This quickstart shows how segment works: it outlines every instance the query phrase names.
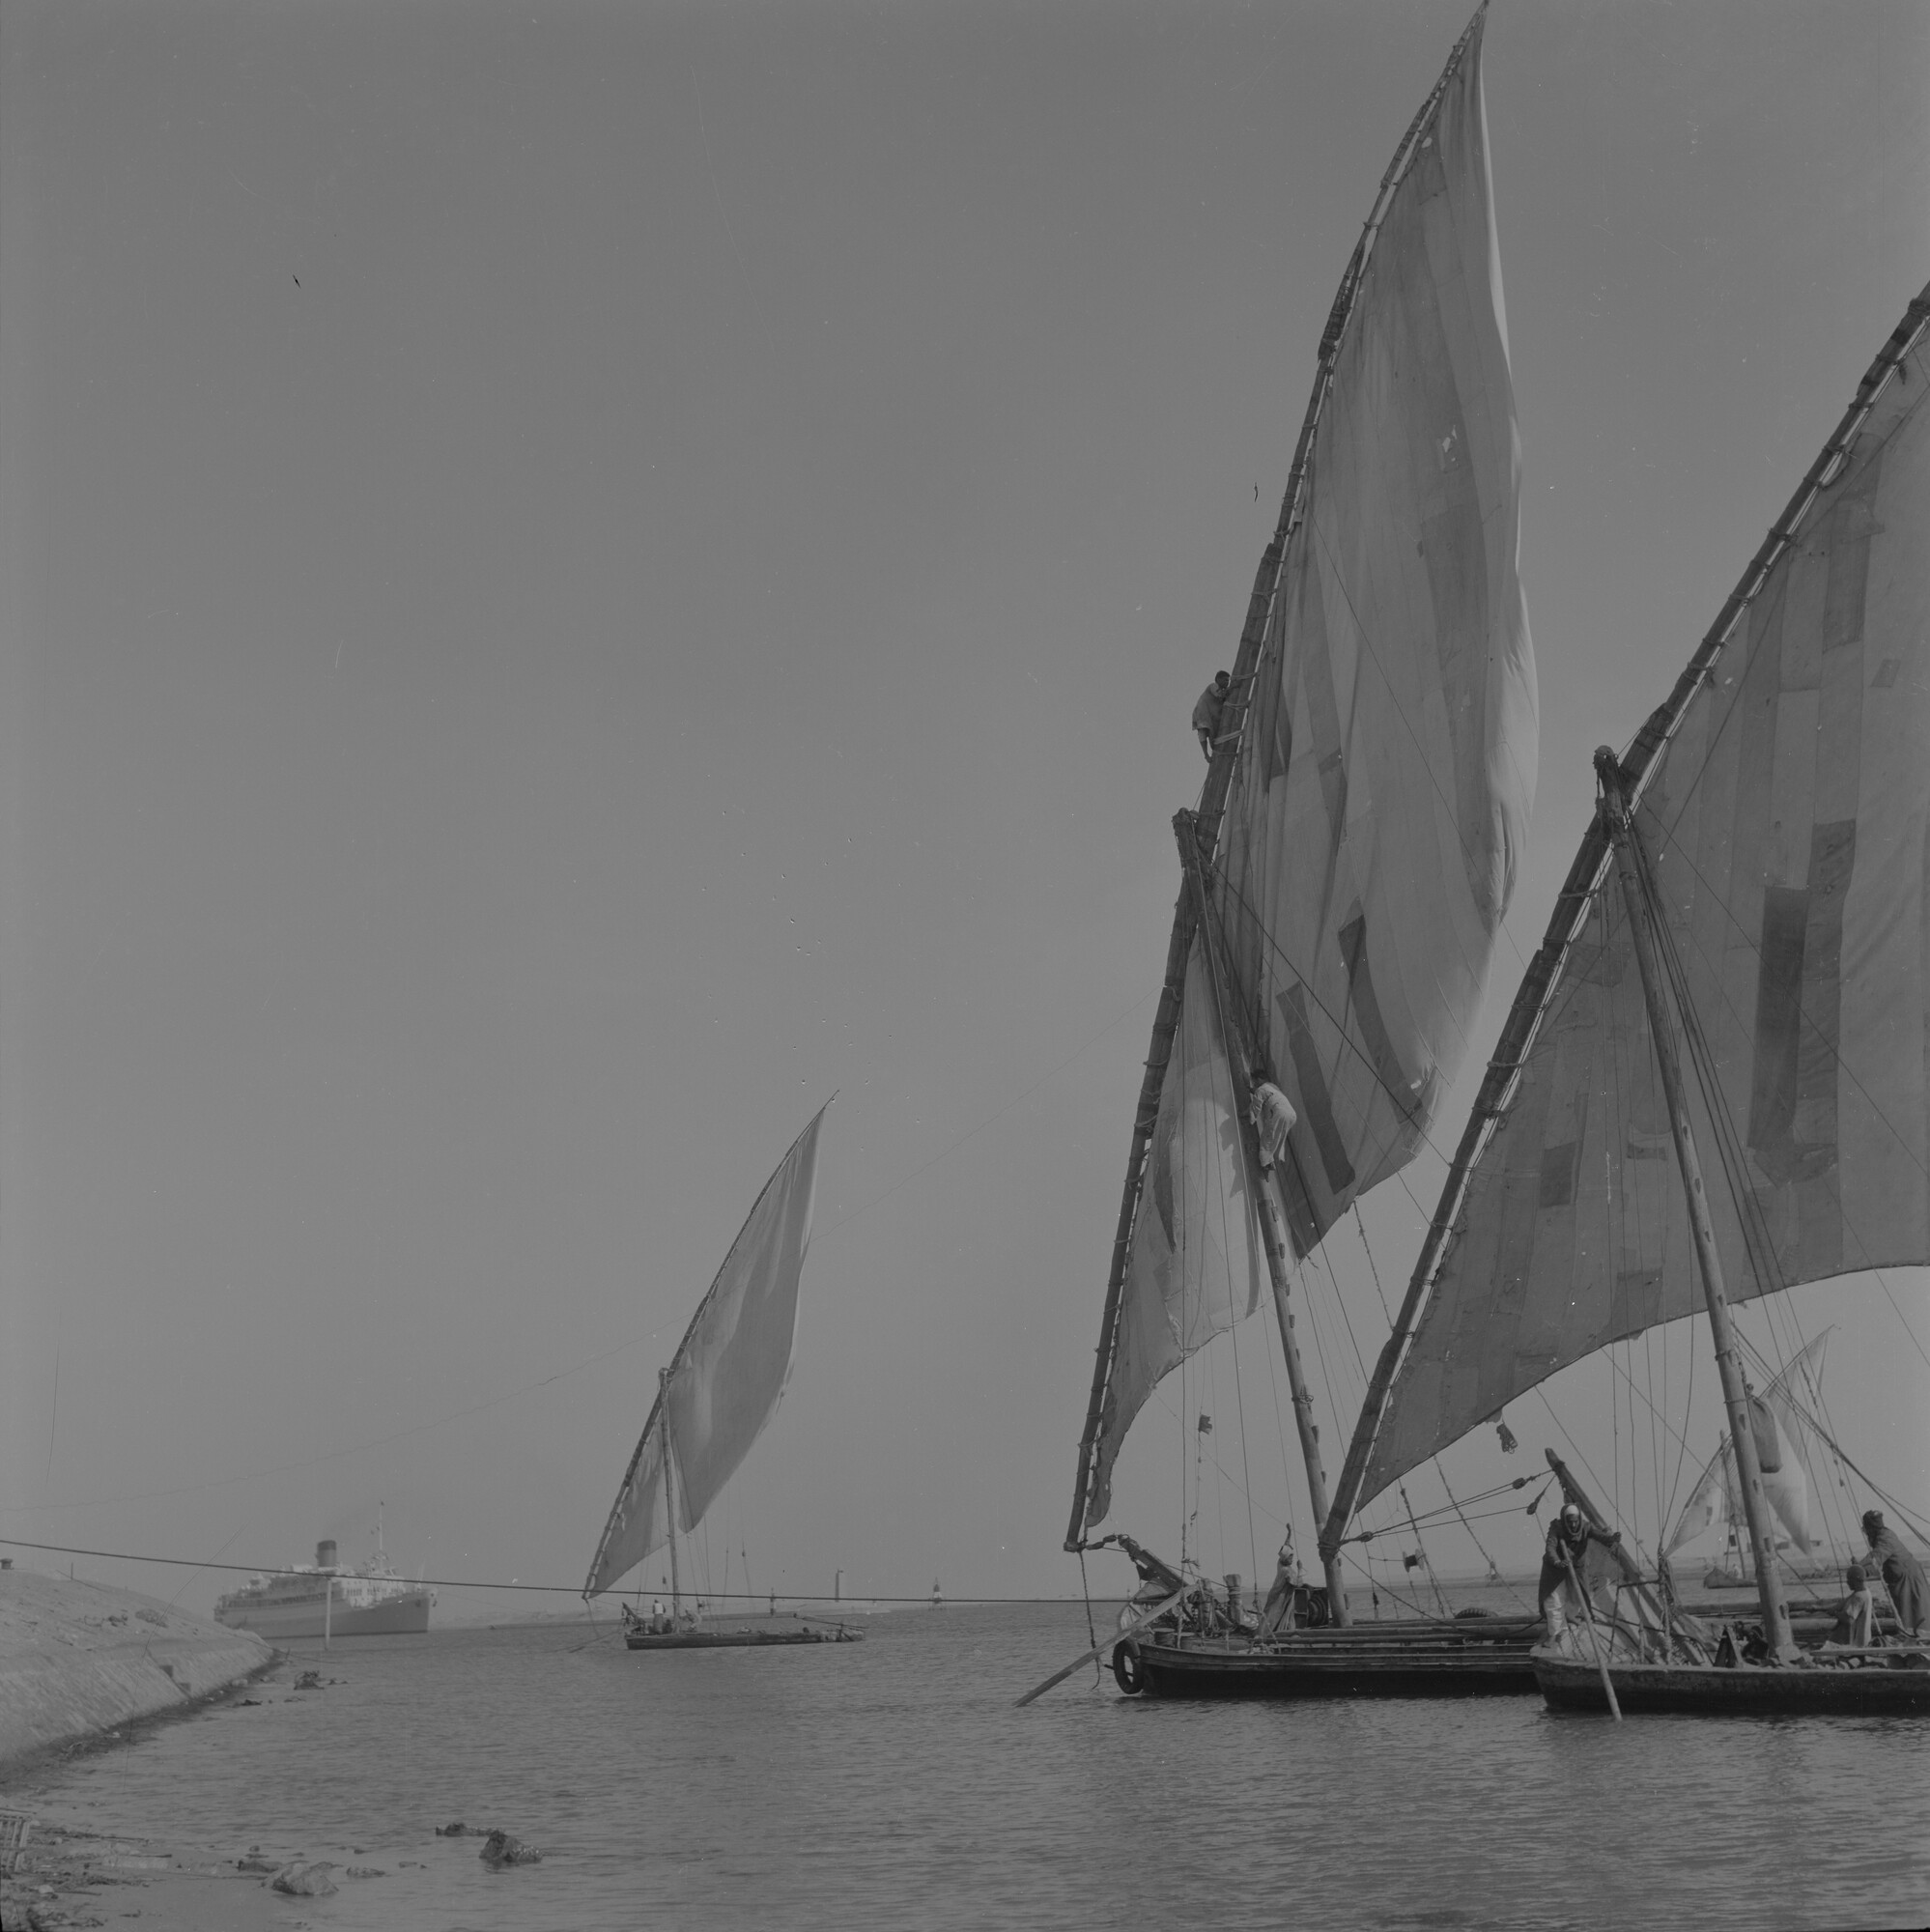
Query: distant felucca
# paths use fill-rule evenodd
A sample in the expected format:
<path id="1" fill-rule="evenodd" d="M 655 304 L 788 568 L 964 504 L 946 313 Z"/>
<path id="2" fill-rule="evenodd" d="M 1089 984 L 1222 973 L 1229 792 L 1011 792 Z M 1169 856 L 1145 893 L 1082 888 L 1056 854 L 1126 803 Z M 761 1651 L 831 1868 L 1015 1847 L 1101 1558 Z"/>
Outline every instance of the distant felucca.
<path id="1" fill-rule="evenodd" d="M 667 1614 L 648 1616 L 622 1605 L 626 1647 L 635 1650 L 781 1646 L 858 1640 L 859 1634 L 836 1624 L 830 1629 L 723 1628 L 685 1608 L 677 1557 L 676 1527 L 690 1533 L 743 1461 L 778 1406 L 791 1368 L 800 1276 L 809 1237 L 821 1108 L 793 1145 L 762 1191 L 667 1367 L 660 1372 L 657 1398 L 630 1462 L 582 1593 L 588 1602 L 667 1543 L 672 1600 Z"/>

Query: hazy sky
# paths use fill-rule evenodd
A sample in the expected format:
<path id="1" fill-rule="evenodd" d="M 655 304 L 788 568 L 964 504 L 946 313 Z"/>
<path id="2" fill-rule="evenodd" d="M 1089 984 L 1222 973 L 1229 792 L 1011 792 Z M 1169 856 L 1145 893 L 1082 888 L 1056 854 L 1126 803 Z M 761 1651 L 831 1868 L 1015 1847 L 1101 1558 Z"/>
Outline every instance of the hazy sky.
<path id="1" fill-rule="evenodd" d="M 354 1555 L 384 1499 L 392 1555 L 434 1575 L 578 1582 L 666 1359 L 772 1165 L 833 1089 L 794 1375 L 781 1411 L 714 1518 L 762 1588 L 1055 1593 L 1078 1587 L 1063 1538 L 1125 1151 L 1178 873 L 1168 820 L 1199 788 L 1190 703 L 1235 647 L 1338 278 L 1389 156 L 1466 19 L 1465 0 L 1316 6 L 13 5 L 0 33 L 0 1533 L 119 1548 L 281 1562 L 332 1532 Z M 1495 5 L 1486 92 L 1524 468 L 1522 558 L 1544 705 L 1535 829 L 1480 1037 L 1485 1054 L 1592 805 L 1591 748 L 1626 739 L 1670 683 L 1930 268 L 1930 9 L 1899 5 Z M 1852 1452 L 1908 1495 L 1930 1490 L 1930 1299 L 1922 1270 L 1797 1295 L 1805 1333 L 1838 1321 L 1826 1387 Z M 1178 1436 L 1169 1403 L 1122 1462 L 1116 1522 L 1177 1551 Z M 1600 1360 L 1549 1383 L 1548 1398 L 1604 1476 L 1630 1449 Z M 1359 1382 L 1324 1276 L 1309 1289 L 1334 1462 Z M 1535 1398 L 1510 1411 L 1526 1455 L 1504 1461 L 1487 1430 L 1447 1462 L 1459 1491 L 1512 1476 L 1558 1435 Z M 1405 1285 L 1422 1217 L 1394 1183 L 1367 1206 L 1386 1295 Z M 1386 1329 L 1356 1240 L 1335 1241 L 1339 1299 L 1369 1360 Z M 1715 1447 L 1714 1378 L 1701 1337 L 1693 1446 Z M 1504 1563 L 1532 1553 L 1521 1517 L 1483 1527 Z M 1263 1513 L 1291 1499 L 1278 1455 L 1251 1474 Z M 1471 1063 L 1434 1135 L 1453 1145 L 1480 1067 Z M 182 1573 L 80 1565 L 171 1596 Z M 1242 1372 L 1264 1378 L 1273 1337 L 1249 1325 Z M 1424 1156 L 1408 1181 L 1431 1208 L 1442 1164 Z"/>

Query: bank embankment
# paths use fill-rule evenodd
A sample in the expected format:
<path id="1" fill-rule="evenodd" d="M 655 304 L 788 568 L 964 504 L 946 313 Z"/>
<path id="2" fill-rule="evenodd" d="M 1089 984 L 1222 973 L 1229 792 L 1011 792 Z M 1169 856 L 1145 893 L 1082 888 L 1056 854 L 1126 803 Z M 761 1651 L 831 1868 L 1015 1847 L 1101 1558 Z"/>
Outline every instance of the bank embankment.
<path id="1" fill-rule="evenodd" d="M 129 1591 L 9 1568 L 0 1572 L 0 1779 L 12 1776 L 43 1754 L 113 1733 L 127 1724 L 181 1712 L 268 1668 L 274 1652 L 261 1639 Z"/>

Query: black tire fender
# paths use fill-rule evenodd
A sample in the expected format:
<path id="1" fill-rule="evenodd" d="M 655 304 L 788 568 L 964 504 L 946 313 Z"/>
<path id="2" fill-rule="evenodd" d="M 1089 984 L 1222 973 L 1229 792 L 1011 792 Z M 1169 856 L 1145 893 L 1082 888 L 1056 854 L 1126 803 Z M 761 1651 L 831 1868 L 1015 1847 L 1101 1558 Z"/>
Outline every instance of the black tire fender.
<path id="1" fill-rule="evenodd" d="M 1128 1696 L 1140 1694 L 1146 1689 L 1146 1676 L 1137 1640 L 1133 1637 L 1124 1637 L 1114 1646 L 1111 1662 L 1114 1676 L 1121 1691 Z"/>

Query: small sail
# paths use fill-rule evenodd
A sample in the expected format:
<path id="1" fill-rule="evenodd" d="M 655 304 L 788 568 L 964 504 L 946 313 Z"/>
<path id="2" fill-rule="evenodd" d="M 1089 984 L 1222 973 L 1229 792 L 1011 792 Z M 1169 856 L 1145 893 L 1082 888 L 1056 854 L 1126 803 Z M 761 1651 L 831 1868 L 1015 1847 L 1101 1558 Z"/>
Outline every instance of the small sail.
<path id="1" fill-rule="evenodd" d="M 1161 1092 L 1121 1302 L 1115 1358 L 1095 1448 L 1091 1521 L 1102 1520 L 1109 1509 L 1112 1467 L 1126 1431 L 1157 1382 L 1188 1356 L 1255 1310 L 1260 1300 L 1263 1263 L 1254 1207 L 1245 1179 L 1232 1072 L 1220 1040 L 1201 943 L 1196 939 L 1188 961 L 1179 1021 Z"/>
<path id="2" fill-rule="evenodd" d="M 1795 1546 L 1805 1554 L 1810 1551 L 1808 1454 L 1813 1436 L 1802 1411 L 1814 1399 L 1830 1330 L 1826 1330 L 1803 1348 L 1754 1402 L 1753 1412 L 1760 1463 L 1765 1425 L 1772 1437 L 1774 1471 L 1764 1463 L 1764 1491 Z M 1669 1554 L 1723 1520 L 1742 1521 L 1742 1511 L 1734 1502 L 1737 1491 L 1734 1452 L 1726 1433 L 1717 1454 L 1705 1468 L 1665 1547 Z"/>
<path id="3" fill-rule="evenodd" d="M 1878 357 L 1845 419 L 1677 687 L 1621 760 L 1680 978 L 1674 1004 L 1690 1016 L 1688 1112 L 1711 1176 L 1710 1206 L 1731 1302 L 1844 1272 L 1930 1262 L 1930 360 L 1924 349 L 1928 290 Z M 1410 1292 L 1431 1291 L 1383 1412 L 1371 1403 L 1363 1501 L 1561 1367 L 1702 1303 L 1628 920 L 1599 826 L 1590 830 L 1492 1064 Z"/>
<path id="4" fill-rule="evenodd" d="M 1731 1520 L 1728 1500 L 1733 1482 L 1733 1457 L 1726 1435 L 1716 1457 L 1707 1464 L 1681 1514 L 1663 1551 L 1669 1556 L 1700 1535 Z"/>
<path id="5" fill-rule="evenodd" d="M 1820 1401 L 1818 1390 L 1829 1328 L 1813 1340 L 1764 1391 L 1764 1400 L 1777 1427 L 1784 1449 L 1781 1470 L 1774 1479 L 1765 1479 L 1765 1490 L 1796 1547 L 1807 1554 L 1813 1548 L 1809 1515 L 1812 1459 L 1825 1449 L 1809 1420 Z"/>
<path id="6" fill-rule="evenodd" d="M 774 1412 L 788 1377 L 795 1334 L 799 1279 L 809 1236 L 821 1110 L 799 1137 L 767 1183 L 679 1346 L 658 1402 L 651 1410 L 607 1524 L 583 1592 L 591 1597 L 607 1589 L 668 1539 L 663 1459 L 665 1399 L 680 1527 L 690 1531 L 741 1463 Z"/>
<path id="7" fill-rule="evenodd" d="M 1532 647 L 1518 569 L 1519 458 L 1481 85 L 1482 16 L 1478 15 L 1382 217 L 1339 350 L 1307 471 L 1304 518 L 1287 547 L 1229 799 L 1218 887 L 1232 979 L 1297 1119 L 1279 1174 L 1294 1245 L 1303 1255 L 1354 1199 L 1410 1160 L 1464 1058 L 1526 835 L 1537 766 L 1537 699 Z"/>

